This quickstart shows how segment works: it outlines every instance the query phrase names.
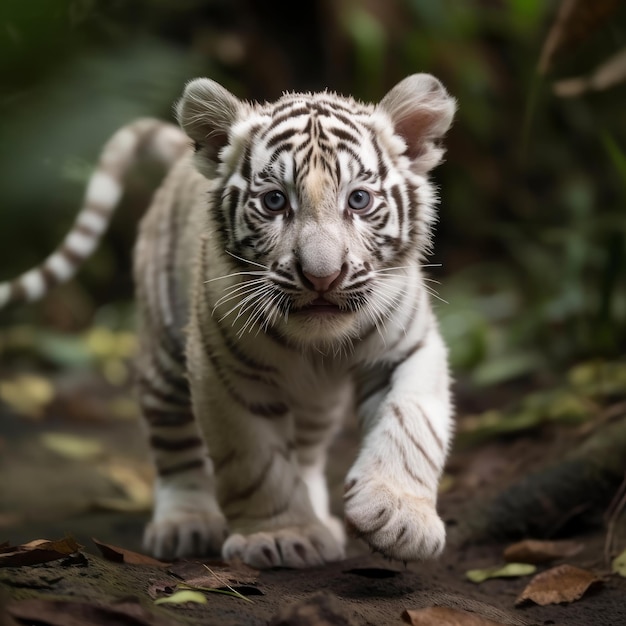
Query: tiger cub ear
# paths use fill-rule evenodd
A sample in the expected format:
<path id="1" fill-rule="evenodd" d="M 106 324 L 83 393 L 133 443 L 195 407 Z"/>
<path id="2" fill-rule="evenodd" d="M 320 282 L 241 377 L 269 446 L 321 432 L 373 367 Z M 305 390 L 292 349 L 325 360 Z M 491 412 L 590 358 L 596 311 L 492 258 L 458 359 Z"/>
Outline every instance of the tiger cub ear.
<path id="1" fill-rule="evenodd" d="M 227 143 L 230 128 L 238 118 L 243 107 L 243 103 L 227 90 L 213 80 L 202 78 L 191 80 L 186 86 L 183 95 L 177 104 L 175 110 L 177 119 L 181 127 L 194 142 L 196 149 L 196 165 L 201 173 L 209 177 L 213 175 L 220 151 Z"/>
<path id="2" fill-rule="evenodd" d="M 413 169 L 418 173 L 425 174 L 437 165 L 441 160 L 445 150 L 437 144 L 451 125 L 456 108 L 456 100 L 450 96 L 441 82 L 430 74 L 414 74 L 404 79 L 389 91 L 377 107 L 387 113 L 391 119 L 394 126 L 395 133 L 402 137 L 407 147 L 406 154 L 413 162 Z"/>

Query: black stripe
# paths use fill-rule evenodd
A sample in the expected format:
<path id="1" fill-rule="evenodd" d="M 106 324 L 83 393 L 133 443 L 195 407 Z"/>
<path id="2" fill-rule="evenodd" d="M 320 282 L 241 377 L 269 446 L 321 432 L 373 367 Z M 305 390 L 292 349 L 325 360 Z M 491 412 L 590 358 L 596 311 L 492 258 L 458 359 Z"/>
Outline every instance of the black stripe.
<path id="1" fill-rule="evenodd" d="M 280 143 L 291 139 L 299 132 L 293 128 L 289 128 L 276 134 L 267 141 L 266 146 L 268 148 L 272 148 L 276 146 Z"/>
<path id="2" fill-rule="evenodd" d="M 194 422 L 195 418 L 191 410 L 184 410 L 179 412 L 171 409 L 150 407 L 142 406 L 142 412 L 143 416 L 151 427 L 178 427 L 187 425 Z"/>
<path id="3" fill-rule="evenodd" d="M 189 461 L 169 467 L 158 467 L 157 470 L 160 477 L 170 476 L 174 474 L 197 469 L 200 469 L 204 467 L 205 463 L 204 459 L 197 459 Z"/>
<path id="4" fill-rule="evenodd" d="M 413 445 L 422 455 L 435 473 L 438 473 L 438 467 L 422 445 L 414 436 L 412 432 L 407 428 L 404 416 L 400 409 L 396 404 L 392 404 L 391 409 L 403 431 L 409 440 Z"/>
<path id="5" fill-rule="evenodd" d="M 167 390 L 158 387 L 154 381 L 143 375 L 138 375 L 136 382 L 137 386 L 144 392 L 163 403 L 176 405 L 189 406 L 189 393 L 174 389 Z"/>
<path id="6" fill-rule="evenodd" d="M 232 238 L 234 241 L 236 230 L 236 216 L 238 207 L 240 201 L 241 193 L 240 189 L 234 187 L 229 189 L 226 195 L 228 199 L 228 219 Z"/>
<path id="7" fill-rule="evenodd" d="M 153 448 L 170 452 L 178 452 L 194 448 L 201 447 L 203 444 L 203 440 L 197 436 L 192 436 L 181 439 L 168 438 L 157 435 L 152 435 L 150 438 L 150 444 Z"/>

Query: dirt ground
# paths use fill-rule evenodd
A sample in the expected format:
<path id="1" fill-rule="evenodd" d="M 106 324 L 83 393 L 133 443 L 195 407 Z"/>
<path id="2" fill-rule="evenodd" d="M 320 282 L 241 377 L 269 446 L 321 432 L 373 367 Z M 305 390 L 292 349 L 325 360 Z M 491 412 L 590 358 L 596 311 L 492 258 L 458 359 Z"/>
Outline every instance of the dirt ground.
<path id="1" fill-rule="evenodd" d="M 277 570 L 238 575 L 213 562 L 208 565 L 231 580 L 247 579 L 240 583 L 231 582 L 248 600 L 215 593 L 206 594 L 207 604 L 155 605 L 154 598 L 165 595 L 179 583 L 206 569 L 198 561 L 163 566 L 116 563 L 101 556 L 92 539 L 139 552 L 142 528 L 148 518 L 149 504 L 141 478 L 150 476 L 148 457 L 139 422 L 130 410 L 111 419 L 103 400 L 109 392 L 97 381 L 89 379 L 74 384 L 63 401 L 56 402 L 36 419 L 21 416 L 0 404 L 0 538 L 15 546 L 37 539 L 60 539 L 70 533 L 83 547 L 81 556 L 39 564 L 0 568 L 0 625 L 28 624 L 70 626 L 84 624 L 189 625 L 336 624 L 382 625 L 406 623 L 405 610 L 444 606 L 463 611 L 457 621 L 445 621 L 440 613 L 417 624 L 626 626 L 626 579 L 611 574 L 604 553 L 606 524 L 569 525 L 560 535 L 580 542 L 584 548 L 577 555 L 537 566 L 539 572 L 564 562 L 592 572 L 600 580 L 576 602 L 539 606 L 531 602 L 516 606 L 515 601 L 532 576 L 491 579 L 476 585 L 465 577 L 468 570 L 503 564 L 503 548 L 512 541 L 467 540 L 467 516 L 493 493 L 555 456 L 571 435 L 558 429 L 531 431 L 505 438 L 492 438 L 469 448 L 455 450 L 449 463 L 439 507 L 448 527 L 449 543 L 443 556 L 436 562 L 406 565 L 373 556 L 361 542 L 350 541 L 347 560 L 307 571 Z M 334 445 L 329 472 L 334 508 L 339 514 L 342 479 L 355 454 L 358 438 L 356 427 L 350 423 Z M 58 444 L 66 435 L 97 444 L 91 452 L 70 452 Z M 459 419 L 489 401 L 460 396 Z M 626 529 L 617 527 L 613 532 L 624 541 Z"/>

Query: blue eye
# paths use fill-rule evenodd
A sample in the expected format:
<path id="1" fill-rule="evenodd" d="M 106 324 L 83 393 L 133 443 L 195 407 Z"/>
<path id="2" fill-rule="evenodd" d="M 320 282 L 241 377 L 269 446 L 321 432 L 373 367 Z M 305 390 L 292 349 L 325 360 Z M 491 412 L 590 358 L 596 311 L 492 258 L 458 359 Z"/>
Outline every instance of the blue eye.
<path id="1" fill-rule="evenodd" d="M 262 202 L 264 207 L 268 212 L 277 213 L 285 210 L 288 204 L 285 194 L 278 190 L 274 190 L 263 195 Z"/>
<path id="2" fill-rule="evenodd" d="M 348 204 L 350 208 L 354 211 L 361 212 L 369 208 L 372 202 L 372 196 L 368 191 L 361 189 L 356 190 L 352 191 L 348 198 Z"/>

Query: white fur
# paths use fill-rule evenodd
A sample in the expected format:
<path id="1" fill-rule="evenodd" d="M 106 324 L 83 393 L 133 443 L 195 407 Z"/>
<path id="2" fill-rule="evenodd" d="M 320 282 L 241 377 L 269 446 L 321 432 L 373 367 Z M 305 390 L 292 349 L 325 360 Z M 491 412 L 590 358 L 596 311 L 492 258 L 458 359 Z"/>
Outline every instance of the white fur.
<path id="1" fill-rule="evenodd" d="M 87 228 L 95 234 L 98 235 L 102 234 L 108 226 L 108 220 L 100 214 L 92 210 L 86 210 L 80 214 L 77 220 L 78 224 Z"/>
<path id="2" fill-rule="evenodd" d="M 65 242 L 68 248 L 78 255 L 85 258 L 93 252 L 98 243 L 98 238 L 75 231 L 71 231 L 67 237 Z"/>
<path id="3" fill-rule="evenodd" d="M 88 184 L 85 200 L 85 204 L 112 208 L 117 205 L 122 193 L 121 183 L 105 171 L 95 171 Z"/>
<path id="4" fill-rule="evenodd" d="M 72 277 L 77 268 L 71 263 L 60 253 L 53 253 L 45 262 L 45 266 L 56 276 L 59 282 L 63 282 Z"/>
<path id="5" fill-rule="evenodd" d="M 34 269 L 21 276 L 20 281 L 26 293 L 27 300 L 31 301 L 36 300 L 42 296 L 45 292 L 45 283 L 42 274 L 38 269 Z"/>

